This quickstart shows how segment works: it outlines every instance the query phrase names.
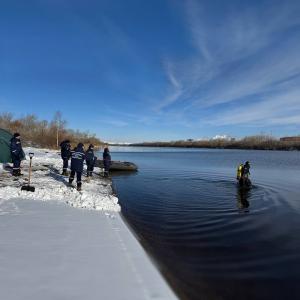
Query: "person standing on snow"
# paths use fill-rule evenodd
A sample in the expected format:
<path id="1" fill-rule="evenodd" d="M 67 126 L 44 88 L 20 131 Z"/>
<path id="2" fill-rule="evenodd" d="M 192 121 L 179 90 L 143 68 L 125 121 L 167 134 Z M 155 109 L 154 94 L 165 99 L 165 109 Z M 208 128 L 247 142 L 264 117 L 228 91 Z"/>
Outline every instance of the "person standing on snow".
<path id="1" fill-rule="evenodd" d="M 60 144 L 61 150 L 61 155 L 63 162 L 63 170 L 62 175 L 67 176 L 68 176 L 67 169 L 68 171 L 68 162 L 70 158 L 71 154 L 71 147 L 70 142 L 69 140 L 65 140 Z"/>
<path id="2" fill-rule="evenodd" d="M 109 171 L 111 163 L 111 156 L 109 150 L 109 148 L 107 147 L 104 148 L 103 156 L 104 172 L 104 176 L 108 176 L 109 175 Z"/>
<path id="3" fill-rule="evenodd" d="M 85 154 L 86 155 L 87 173 L 87 177 L 92 177 L 92 174 L 94 169 L 94 165 L 97 158 L 95 157 L 94 152 L 94 146 L 91 144 L 90 144 L 88 149 Z"/>
<path id="4" fill-rule="evenodd" d="M 13 136 L 13 137 L 10 142 L 11 142 L 10 146 L 11 156 L 13 164 L 13 171 L 12 175 L 14 176 L 18 176 L 22 175 L 20 169 L 21 161 L 24 157 L 24 153 L 22 147 L 19 133 L 15 133 Z"/>
<path id="5" fill-rule="evenodd" d="M 71 185 L 74 179 L 76 172 L 77 178 L 77 190 L 80 191 L 81 191 L 82 185 L 81 178 L 83 170 L 83 165 L 85 158 L 84 145 L 81 143 L 79 143 L 76 148 L 72 151 L 71 152 L 71 173 L 69 179 L 69 184 Z"/>

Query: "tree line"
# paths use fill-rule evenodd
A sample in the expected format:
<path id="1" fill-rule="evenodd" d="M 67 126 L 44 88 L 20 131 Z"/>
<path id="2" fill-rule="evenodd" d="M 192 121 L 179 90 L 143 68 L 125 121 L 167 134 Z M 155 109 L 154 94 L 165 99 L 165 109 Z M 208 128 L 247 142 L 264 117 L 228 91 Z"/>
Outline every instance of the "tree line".
<path id="1" fill-rule="evenodd" d="M 272 136 L 266 135 L 255 135 L 253 136 L 248 136 L 241 139 L 218 139 L 196 140 L 184 140 L 165 142 L 147 142 L 131 144 L 130 146 L 137 146 L 160 147 L 173 147 L 196 148 L 208 148 L 231 149 L 241 149 L 264 150 L 300 150 L 300 139 L 290 140 L 284 140 L 276 138 Z"/>
<path id="2" fill-rule="evenodd" d="M 69 139 L 74 147 L 77 143 L 81 142 L 85 144 L 92 144 L 97 147 L 103 145 L 103 142 L 93 134 L 92 134 L 78 130 L 69 129 L 66 127 L 67 123 L 63 118 L 61 112 L 56 112 L 52 120 L 51 121 L 41 120 L 34 114 L 29 114 L 23 117 L 17 118 L 11 113 L 4 113 L 0 114 L 0 128 L 7 130 L 13 134 L 16 132 L 20 133 L 22 139 L 22 143 L 26 146 L 43 147 L 53 149 L 57 149 L 62 140 Z"/>

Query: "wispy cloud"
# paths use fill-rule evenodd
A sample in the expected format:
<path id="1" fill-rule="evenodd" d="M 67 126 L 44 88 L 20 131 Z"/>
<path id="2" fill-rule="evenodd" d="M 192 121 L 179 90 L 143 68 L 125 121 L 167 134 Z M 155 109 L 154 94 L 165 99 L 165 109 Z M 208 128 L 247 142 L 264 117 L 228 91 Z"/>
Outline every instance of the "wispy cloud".
<path id="1" fill-rule="evenodd" d="M 222 125 L 234 125 L 249 124 L 253 126 L 262 125 L 275 125 L 300 124 L 300 86 L 291 86 L 288 90 L 274 94 L 267 95 L 259 101 L 255 103 L 249 103 L 242 106 L 225 110 L 219 114 L 217 114 L 212 118 L 204 120 L 207 124 Z"/>
<path id="2" fill-rule="evenodd" d="M 238 7 L 228 4 L 220 8 L 218 14 L 208 3 L 189 0 L 185 2 L 185 22 L 190 34 L 190 43 L 195 47 L 195 53 L 184 61 L 169 60 L 164 69 L 170 84 L 169 94 L 162 100 L 158 106 L 159 111 L 166 114 L 174 108 L 179 109 L 187 117 L 197 111 L 202 115 L 209 109 L 211 123 L 204 117 L 203 124 L 213 124 L 217 125 L 230 124 L 254 124 L 263 123 L 271 125 L 282 124 L 300 124 L 300 120 L 297 116 L 300 110 L 300 92 L 297 87 L 300 80 L 300 41 L 299 37 L 300 29 L 300 4 L 295 1 L 280 2 L 274 1 L 265 1 L 258 5 Z"/>
<path id="3" fill-rule="evenodd" d="M 183 93 L 182 85 L 181 83 L 175 76 L 172 63 L 170 61 L 166 60 L 164 63 L 164 67 L 166 75 L 168 80 L 171 85 L 171 91 L 167 97 L 161 101 L 160 102 L 155 108 L 156 111 L 160 111 L 164 108 L 170 105 L 178 100 Z"/>

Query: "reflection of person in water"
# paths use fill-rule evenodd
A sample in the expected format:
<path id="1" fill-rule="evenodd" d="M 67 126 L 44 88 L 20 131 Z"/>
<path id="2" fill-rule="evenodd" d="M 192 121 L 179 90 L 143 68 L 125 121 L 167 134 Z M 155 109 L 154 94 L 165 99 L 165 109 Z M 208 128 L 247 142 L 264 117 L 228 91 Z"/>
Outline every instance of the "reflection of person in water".
<path id="1" fill-rule="evenodd" d="M 238 187 L 237 198 L 237 204 L 239 209 L 248 212 L 250 211 L 246 208 L 249 208 L 250 204 L 248 200 L 249 196 L 250 198 L 250 193 L 249 189 L 239 188 Z M 248 210 L 245 210 L 246 209 Z"/>

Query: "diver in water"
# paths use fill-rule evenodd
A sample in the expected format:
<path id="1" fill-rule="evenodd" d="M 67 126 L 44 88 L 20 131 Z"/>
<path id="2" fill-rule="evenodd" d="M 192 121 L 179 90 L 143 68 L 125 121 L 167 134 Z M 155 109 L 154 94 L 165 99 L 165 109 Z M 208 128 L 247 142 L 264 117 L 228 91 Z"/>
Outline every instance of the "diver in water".
<path id="1" fill-rule="evenodd" d="M 251 182 L 249 178 L 250 172 L 250 165 L 249 161 L 246 161 L 245 164 L 240 164 L 237 169 L 237 179 L 240 186 L 241 187 L 249 187 L 251 186 Z"/>

